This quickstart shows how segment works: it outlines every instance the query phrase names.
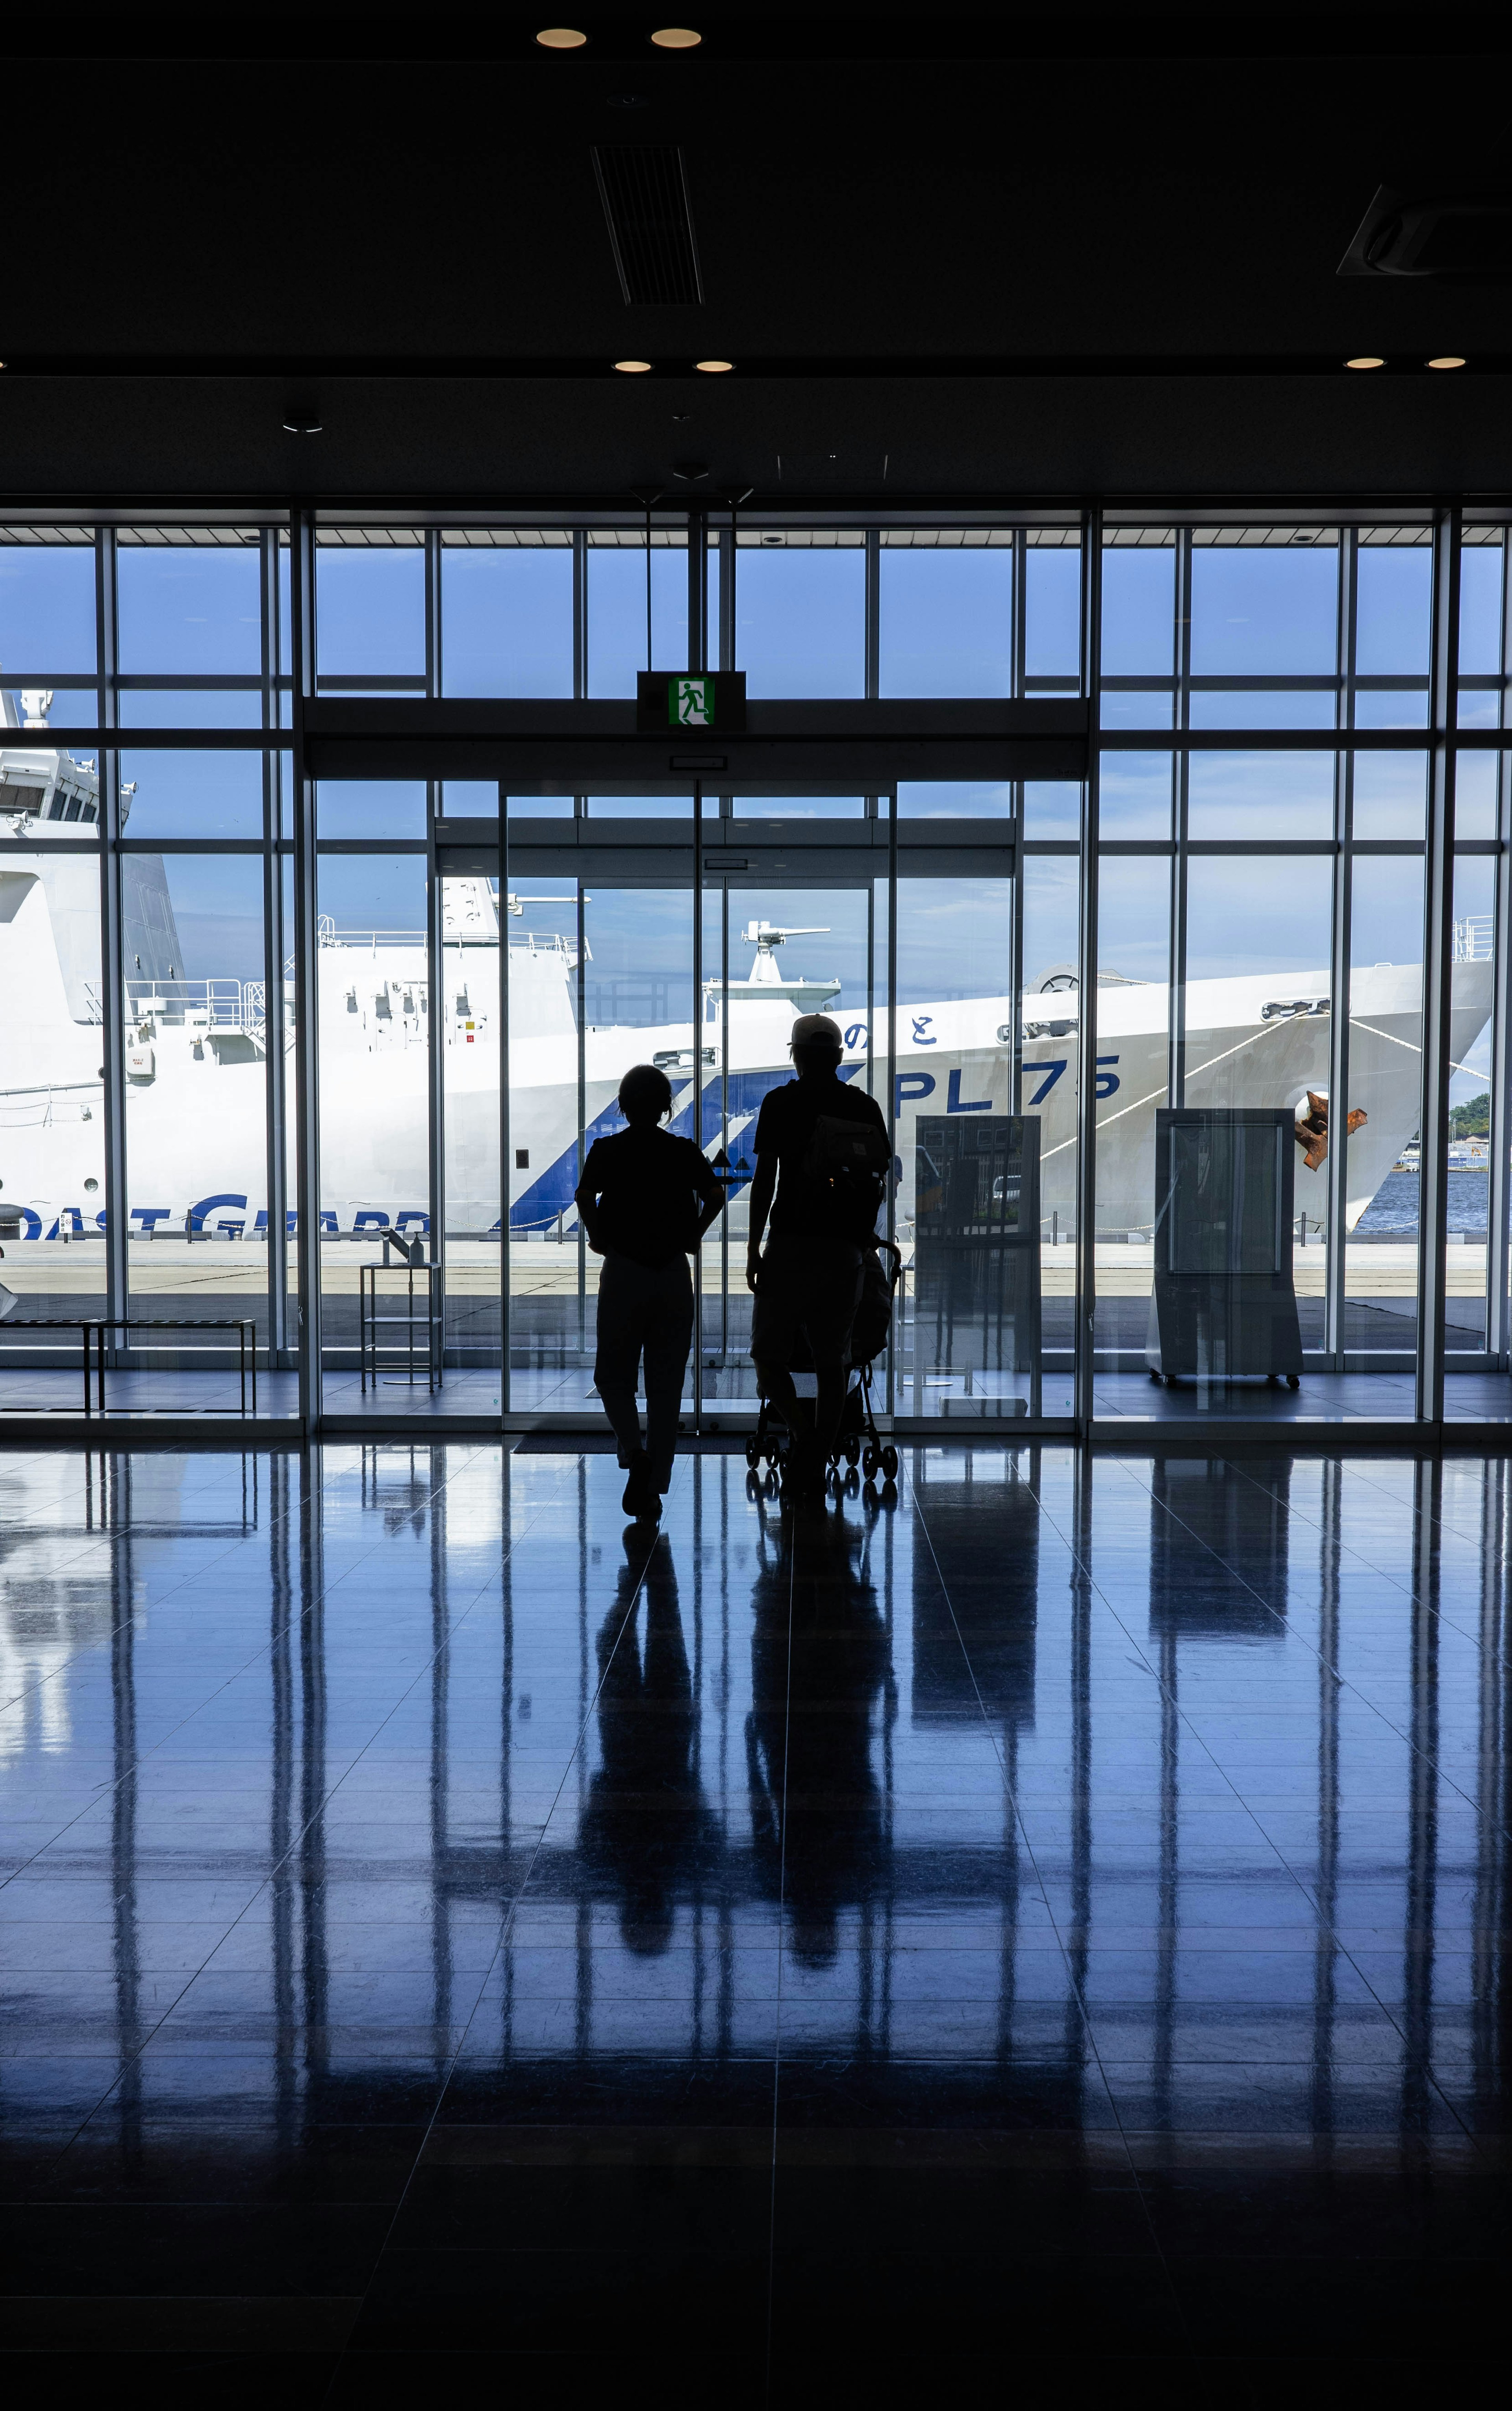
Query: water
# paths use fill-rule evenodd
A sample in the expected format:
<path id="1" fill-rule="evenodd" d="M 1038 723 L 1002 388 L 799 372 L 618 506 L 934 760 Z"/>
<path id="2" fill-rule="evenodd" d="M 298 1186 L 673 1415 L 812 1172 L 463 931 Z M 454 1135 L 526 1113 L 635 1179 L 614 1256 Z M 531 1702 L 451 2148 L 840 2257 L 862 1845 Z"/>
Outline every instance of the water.
<path id="1" fill-rule="evenodd" d="M 1389 1231 L 1416 1235 L 1418 1225 L 1418 1176 L 1416 1173 L 1395 1172 L 1388 1174 L 1359 1223 L 1359 1232 Z M 1448 1173 L 1447 1229 L 1485 1240 L 1488 1230 L 1489 1175 L 1487 1171 L 1451 1168 Z"/>

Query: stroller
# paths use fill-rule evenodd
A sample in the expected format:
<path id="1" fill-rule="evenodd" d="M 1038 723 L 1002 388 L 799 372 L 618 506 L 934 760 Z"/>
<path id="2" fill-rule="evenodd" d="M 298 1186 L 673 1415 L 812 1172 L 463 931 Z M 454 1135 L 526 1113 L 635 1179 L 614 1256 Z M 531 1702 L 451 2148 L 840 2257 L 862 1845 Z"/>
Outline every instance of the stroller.
<path id="1" fill-rule="evenodd" d="M 876 1425 L 872 1391 L 875 1369 L 890 1337 L 894 1298 L 902 1271 L 902 1253 L 893 1242 L 880 1239 L 869 1245 L 864 1263 L 861 1295 L 851 1334 L 851 1365 L 837 1432 L 828 1458 L 832 1477 L 842 1480 L 841 1466 L 851 1471 L 859 1466 L 862 1478 L 869 1485 L 880 1474 L 885 1483 L 894 1482 L 900 1466 L 896 1447 L 882 1439 Z M 756 1431 L 746 1444 L 746 1461 L 754 1475 L 764 1459 L 770 1478 L 786 1479 L 793 1436 L 763 1395 Z M 790 1369 L 798 1372 L 813 1369 L 796 1354 Z M 881 1257 L 891 1259 L 890 1269 L 883 1267 Z"/>

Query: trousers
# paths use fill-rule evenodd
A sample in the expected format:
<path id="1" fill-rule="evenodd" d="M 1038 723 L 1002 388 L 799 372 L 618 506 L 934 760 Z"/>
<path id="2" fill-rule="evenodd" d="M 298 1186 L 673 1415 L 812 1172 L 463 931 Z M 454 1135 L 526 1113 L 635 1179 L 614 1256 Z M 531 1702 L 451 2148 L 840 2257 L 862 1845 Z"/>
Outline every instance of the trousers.
<path id="1" fill-rule="evenodd" d="M 689 1259 L 681 1254 L 661 1268 L 647 1267 L 625 1256 L 605 1251 L 599 1286 L 594 1382 L 616 1436 L 619 1465 L 624 1468 L 643 1443 L 636 1396 L 638 1368 L 644 1359 L 647 1430 L 645 1441 L 657 1491 L 664 1493 L 670 1483 L 680 1397 L 692 1337 L 693 1294 Z"/>

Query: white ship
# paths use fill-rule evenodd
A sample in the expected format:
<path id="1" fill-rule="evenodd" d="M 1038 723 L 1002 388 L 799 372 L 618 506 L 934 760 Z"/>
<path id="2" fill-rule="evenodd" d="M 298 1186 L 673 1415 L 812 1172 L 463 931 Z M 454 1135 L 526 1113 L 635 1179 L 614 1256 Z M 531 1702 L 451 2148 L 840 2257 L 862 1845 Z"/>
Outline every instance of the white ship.
<path id="1" fill-rule="evenodd" d="M 320 930 L 318 988 L 324 1234 L 429 1230 L 427 1061 L 432 1036 L 443 1051 L 448 1234 L 500 1236 L 501 972 L 508 976 L 510 1228 L 513 1238 L 564 1236 L 575 1227 L 578 1049 L 575 936 L 524 923 L 567 899 L 502 899 L 486 878 L 445 883 L 442 976 L 432 995 L 422 932 Z M 6 696 L 0 785 L 0 1211 L 24 1242 L 95 1235 L 106 1220 L 97 860 L 26 851 L 28 835 L 92 837 L 99 807 L 95 767 L 46 746 L 46 695 Z M 269 1228 L 263 1133 L 269 1059 L 289 1074 L 296 1035 L 292 977 L 269 1011 L 262 981 L 187 977 L 160 859 L 124 856 L 125 1118 L 129 1231 L 261 1240 Z M 699 1025 L 588 1027 L 583 1035 L 588 1138 L 616 1126 L 618 1081 L 632 1061 L 659 1060 L 675 1084 L 676 1131 L 691 1133 L 701 1088 L 703 1145 L 712 1157 L 727 1143 L 737 1204 L 761 1098 L 792 1074 L 786 1048 L 792 1019 L 838 997 L 839 979 L 787 973 L 778 951 L 824 932 L 750 924 L 749 976 L 705 983 Z M 1191 982 L 1185 991 L 1187 1103 L 1306 1106 L 1330 1086 L 1330 980 L 1316 971 Z M 1153 1220 L 1155 1113 L 1167 1097 L 1169 989 L 1104 973 L 1098 988 L 1098 1232 L 1148 1233 Z M 1003 994 L 898 1009 L 894 1058 L 901 1235 L 911 1227 L 916 1118 L 1009 1111 L 1014 1001 Z M 1421 967 L 1410 964 L 1357 971 L 1351 985 L 1349 1103 L 1368 1118 L 1348 1147 L 1348 1227 L 1352 1229 L 1418 1128 Z M 1066 1236 L 1075 1228 L 1078 987 L 1074 967 L 1053 964 L 1029 980 L 1023 996 L 1022 1106 L 1041 1124 L 1041 1214 Z M 1453 968 L 1451 1056 L 1461 1064 L 1490 1016 L 1492 965 L 1471 934 Z M 841 1005 L 848 1075 L 886 1101 L 886 1020 Z M 1315 1232 L 1327 1227 L 1327 1166 L 1308 1172 L 1298 1151 L 1297 1206 Z"/>

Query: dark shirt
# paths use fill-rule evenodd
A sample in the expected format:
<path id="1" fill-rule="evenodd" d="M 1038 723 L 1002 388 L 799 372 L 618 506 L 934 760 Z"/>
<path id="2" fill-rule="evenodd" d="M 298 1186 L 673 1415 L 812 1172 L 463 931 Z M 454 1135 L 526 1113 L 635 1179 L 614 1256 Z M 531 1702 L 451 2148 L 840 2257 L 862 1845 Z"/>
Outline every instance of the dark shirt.
<path id="1" fill-rule="evenodd" d="M 641 1126 L 593 1141 L 574 1196 L 590 1245 L 596 1251 L 618 1253 L 650 1269 L 661 1268 L 695 1249 L 701 1235 L 723 1206 L 725 1192 L 706 1158 L 690 1139 L 674 1136 L 658 1126 Z"/>
<path id="2" fill-rule="evenodd" d="M 858 1229 L 854 1200 L 838 1194 L 830 1184 L 806 1177 L 803 1168 L 817 1121 L 822 1117 L 873 1124 L 886 1140 L 886 1122 L 875 1099 L 836 1077 L 832 1080 L 794 1080 L 768 1092 L 762 1105 L 753 1140 L 756 1156 L 778 1155 L 778 1179 L 770 1221 L 772 1235 L 836 1237 L 858 1240 L 871 1229 L 873 1217 L 865 1217 L 865 1229 Z"/>

